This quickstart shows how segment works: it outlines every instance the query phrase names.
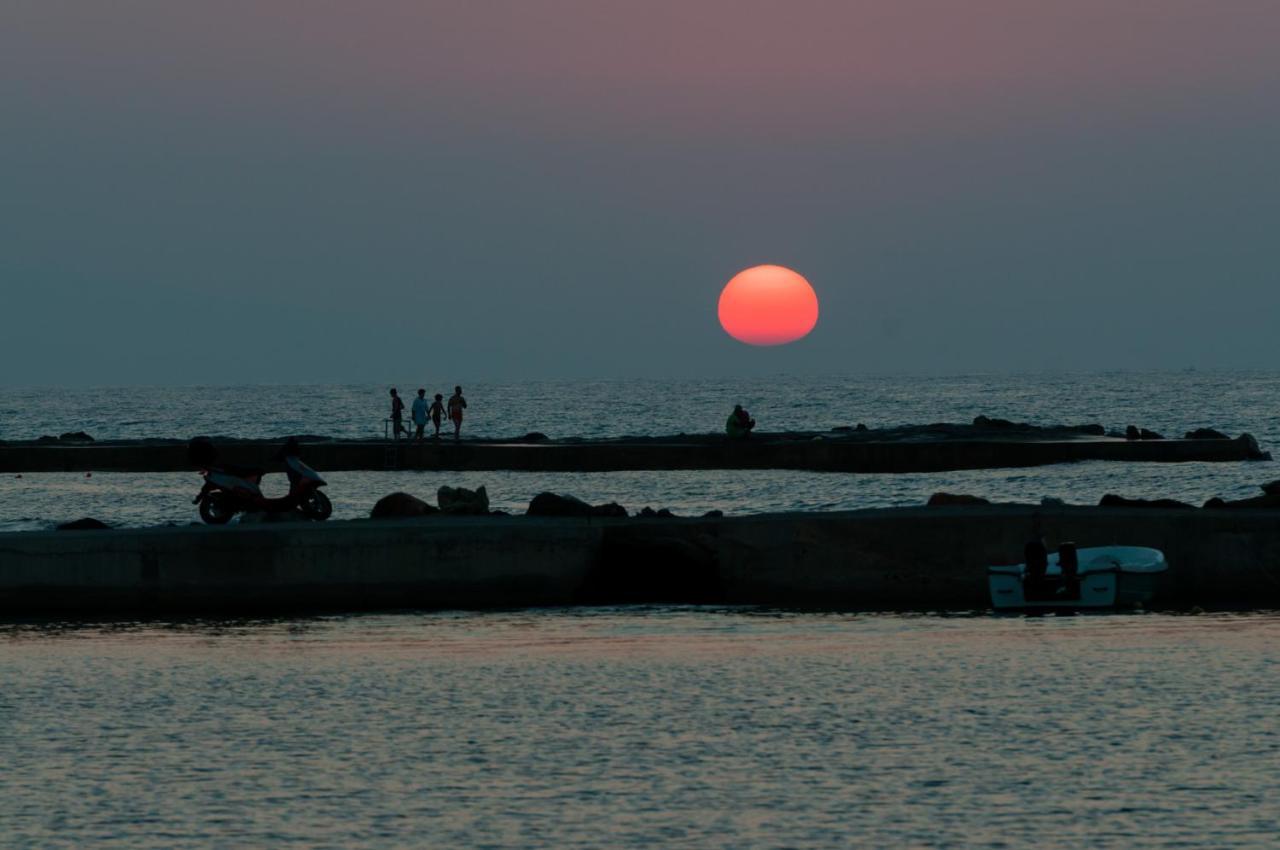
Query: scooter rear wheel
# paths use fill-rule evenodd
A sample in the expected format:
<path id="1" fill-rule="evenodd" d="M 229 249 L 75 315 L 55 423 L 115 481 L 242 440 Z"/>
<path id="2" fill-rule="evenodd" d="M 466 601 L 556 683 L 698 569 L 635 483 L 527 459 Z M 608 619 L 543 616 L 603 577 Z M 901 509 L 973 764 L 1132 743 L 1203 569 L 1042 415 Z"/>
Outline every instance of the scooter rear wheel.
<path id="1" fill-rule="evenodd" d="M 200 502 L 199 511 L 201 518 L 208 524 L 226 524 L 233 517 L 236 512 L 231 500 L 223 493 L 213 492 Z"/>
<path id="2" fill-rule="evenodd" d="M 319 490 L 313 490 L 301 501 L 300 508 L 302 513 L 312 519 L 322 521 L 328 518 L 332 512 L 332 503 L 325 494 Z"/>

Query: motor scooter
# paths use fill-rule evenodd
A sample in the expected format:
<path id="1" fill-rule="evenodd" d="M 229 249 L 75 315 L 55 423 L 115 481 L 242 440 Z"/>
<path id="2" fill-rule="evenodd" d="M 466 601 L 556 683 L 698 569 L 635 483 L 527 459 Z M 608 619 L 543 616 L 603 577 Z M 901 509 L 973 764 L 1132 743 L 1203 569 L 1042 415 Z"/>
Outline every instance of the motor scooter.
<path id="1" fill-rule="evenodd" d="M 211 468 L 200 471 L 206 482 L 192 504 L 198 504 L 201 518 L 208 524 L 226 524 L 236 513 L 263 512 L 275 513 L 296 511 L 313 520 L 325 520 L 332 514 L 332 503 L 320 489 L 327 484 L 318 474 L 294 455 L 284 457 L 289 485 L 289 492 L 282 497 L 267 498 L 262 492 L 260 486 L 265 471 L 260 469 L 243 469 L 231 467 Z"/>

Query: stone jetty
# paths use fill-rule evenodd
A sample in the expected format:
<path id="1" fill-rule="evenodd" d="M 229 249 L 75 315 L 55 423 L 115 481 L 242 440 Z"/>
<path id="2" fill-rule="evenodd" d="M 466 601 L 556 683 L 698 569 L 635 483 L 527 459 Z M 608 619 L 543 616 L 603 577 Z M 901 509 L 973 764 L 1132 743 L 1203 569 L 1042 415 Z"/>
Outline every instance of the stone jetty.
<path id="1" fill-rule="evenodd" d="M 1230 462 L 1271 458 L 1253 438 L 1127 439 L 1103 435 L 1100 426 L 1042 428 L 980 418 L 971 425 L 940 424 L 883 429 L 757 434 L 746 440 L 730 440 L 721 435 L 685 435 L 593 440 L 549 440 L 539 434 L 511 440 L 432 440 L 420 443 L 326 439 L 322 437 L 300 437 L 305 461 L 321 471 L 403 469 L 445 471 L 507 470 L 549 472 L 580 472 L 641 470 L 781 469 L 861 473 L 896 473 L 1034 466 L 1079 461 L 1164 462 Z M 69 441 L 0 443 L 0 472 L 105 471 L 156 472 L 190 470 L 185 440 Z M 270 468 L 283 440 L 216 439 L 223 463 Z"/>
<path id="2" fill-rule="evenodd" d="M 723 518 L 545 518 L 522 516 L 453 517 L 437 515 L 417 519 L 0 534 L 0 612 L 11 618 L 52 614 L 177 616 L 195 613 L 474 608 L 651 602 L 733 604 L 860 610 L 966 611 L 987 609 L 986 566 L 1020 561 L 1024 542 L 1036 532 L 1053 548 L 1066 539 L 1083 546 L 1123 544 L 1160 548 L 1170 564 L 1154 601 L 1155 607 L 1251 608 L 1280 606 L 1280 524 L 1275 511 L 1000 505 L 968 505 L 818 513 L 793 513 Z"/>

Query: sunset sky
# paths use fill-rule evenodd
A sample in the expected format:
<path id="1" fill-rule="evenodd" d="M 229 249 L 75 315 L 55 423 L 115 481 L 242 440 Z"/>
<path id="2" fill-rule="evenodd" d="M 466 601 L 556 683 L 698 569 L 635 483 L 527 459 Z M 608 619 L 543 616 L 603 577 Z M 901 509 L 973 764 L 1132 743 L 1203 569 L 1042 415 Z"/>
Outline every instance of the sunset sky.
<path id="1" fill-rule="evenodd" d="M 1036 369 L 1274 367 L 1280 295 L 1280 3 L 1233 0 L 758 2 L 735 0 L 429 3 L 304 0 L 93 2 L 7 0 L 0 9 L 0 286 L 3 290 L 0 384 L 374 381 L 413 369 L 453 381 L 516 377 L 995 371 Z M 821 298 L 821 322 L 805 340 L 776 348 L 745 347 L 720 330 L 715 307 L 723 284 L 748 265 L 781 263 L 805 275 Z"/>

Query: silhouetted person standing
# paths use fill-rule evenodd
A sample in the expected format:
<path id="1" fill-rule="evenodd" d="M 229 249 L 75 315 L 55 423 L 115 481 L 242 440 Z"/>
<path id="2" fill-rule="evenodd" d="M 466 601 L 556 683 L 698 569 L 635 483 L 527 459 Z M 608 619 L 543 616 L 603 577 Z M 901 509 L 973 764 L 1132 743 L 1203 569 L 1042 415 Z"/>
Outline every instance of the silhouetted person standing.
<path id="1" fill-rule="evenodd" d="M 411 416 L 415 426 L 414 440 L 421 441 L 424 437 L 424 430 L 427 422 L 428 414 L 428 403 L 425 397 L 426 391 L 420 388 L 417 392 L 417 397 L 413 402 Z"/>
<path id="2" fill-rule="evenodd" d="M 463 412 L 468 405 L 462 394 L 462 388 L 456 385 L 454 393 L 448 401 L 448 415 L 451 422 L 453 423 L 455 431 L 455 440 L 460 438 L 460 431 L 463 419 Z"/>
<path id="3" fill-rule="evenodd" d="M 391 411 L 391 415 L 393 434 L 394 439 L 398 441 L 402 432 L 408 437 L 409 433 L 404 427 L 402 423 L 403 414 L 405 406 L 402 400 L 399 396 L 396 388 L 391 388 L 390 393 L 392 402 Z"/>
<path id="4" fill-rule="evenodd" d="M 445 414 L 442 394 L 437 393 L 434 397 L 434 400 L 429 409 L 429 414 L 435 429 L 434 437 L 439 438 L 442 420 Z"/>

